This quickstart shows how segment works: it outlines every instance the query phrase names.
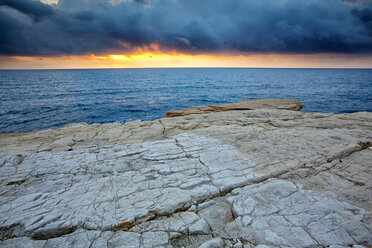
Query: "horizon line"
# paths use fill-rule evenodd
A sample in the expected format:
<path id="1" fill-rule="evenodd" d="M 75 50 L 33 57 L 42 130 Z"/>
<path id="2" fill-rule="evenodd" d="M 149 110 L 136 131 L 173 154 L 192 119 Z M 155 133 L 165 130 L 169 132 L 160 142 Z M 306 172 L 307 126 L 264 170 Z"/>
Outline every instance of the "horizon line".
<path id="1" fill-rule="evenodd" d="M 126 69 L 339 69 L 343 70 L 348 69 L 356 69 L 367 70 L 372 69 L 372 67 L 130 67 L 114 68 L 110 67 L 104 68 L 99 67 L 95 68 L 0 68 L 0 71 L 4 71 L 9 70 L 13 71 L 32 70 L 104 70 L 111 69 L 115 70 Z"/>

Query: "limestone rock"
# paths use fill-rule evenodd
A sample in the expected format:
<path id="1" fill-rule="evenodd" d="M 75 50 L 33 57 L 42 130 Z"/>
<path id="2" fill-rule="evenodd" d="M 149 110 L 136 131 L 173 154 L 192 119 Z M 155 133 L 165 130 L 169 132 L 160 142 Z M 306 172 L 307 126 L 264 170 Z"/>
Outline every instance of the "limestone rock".
<path id="1" fill-rule="evenodd" d="M 141 233 L 151 231 L 161 231 L 165 232 L 172 233 L 172 236 L 176 237 L 180 236 L 175 233 L 182 234 L 186 234 L 190 232 L 190 227 L 197 223 L 199 223 L 195 227 L 203 227 L 206 229 L 202 224 L 197 222 L 204 221 L 194 213 L 186 211 L 184 212 L 174 214 L 170 217 L 165 217 L 154 220 L 149 221 L 136 225 L 129 230 L 131 231 Z"/>
<path id="2" fill-rule="evenodd" d="M 17 226 L 17 230 L 6 235 L 15 236 L 26 235 L 45 238 L 61 235 L 76 228 L 87 228 L 91 230 L 113 230 L 117 228 L 126 228 L 145 221 L 157 215 L 171 214 L 177 210 L 187 208 L 198 201 L 202 201 L 238 186 L 246 185 L 260 175 L 252 172 L 253 162 L 242 156 L 232 147 L 223 143 L 218 140 L 192 134 L 182 134 L 171 140 L 144 143 L 140 145 L 124 146 L 112 146 L 99 149 L 89 149 L 55 153 L 47 152 L 29 155 L 19 164 L 14 159 L 0 168 L 2 197 L 0 210 L 3 214 L 0 218 L 0 228 L 7 230 Z M 20 176 L 25 177 L 25 181 L 19 185 L 10 183 Z M 180 226 L 169 230 L 180 232 Z M 197 216 L 193 212 L 186 212 L 190 215 Z"/>
<path id="3" fill-rule="evenodd" d="M 44 245 L 48 242 L 45 240 L 39 240 L 35 241 L 27 237 L 21 237 L 19 238 L 9 239 L 3 242 L 0 241 L 0 247 L 7 248 L 22 247 L 37 248 L 41 248 L 46 246 Z"/>
<path id="4" fill-rule="evenodd" d="M 18 134 L 0 135 L 0 247 L 178 247 L 193 248 L 219 236 L 227 247 L 372 247 L 372 207 L 372 148 L 372 113 L 332 114 L 304 113 L 297 111 L 270 109 L 245 110 L 239 110 L 168 118 L 147 122 L 138 121 L 122 124 L 73 124 L 60 129 Z"/>
<path id="5" fill-rule="evenodd" d="M 224 202 L 220 202 L 213 205 L 198 212 L 198 215 L 205 219 L 212 228 L 213 230 L 222 228 L 226 223 L 230 222 L 233 218 L 232 214 L 231 205 L 228 204 Z"/>
<path id="6" fill-rule="evenodd" d="M 189 233 L 192 234 L 208 234 L 210 230 L 208 223 L 203 219 L 201 219 L 196 222 L 197 223 L 192 224 L 189 228 Z"/>
<path id="7" fill-rule="evenodd" d="M 251 110 L 267 108 L 272 109 L 280 109 L 293 110 L 297 111 L 301 110 L 303 106 L 300 102 L 296 100 L 274 99 L 259 99 L 255 100 L 248 100 L 236 103 L 218 104 L 212 105 L 208 105 L 194 106 L 186 109 L 180 110 L 174 110 L 166 112 L 166 117 L 173 117 L 190 115 L 195 114 L 203 114 L 213 112 L 221 112 L 237 110 Z"/>
<path id="8" fill-rule="evenodd" d="M 208 241 L 204 243 L 200 246 L 198 247 L 201 248 L 222 248 L 224 247 L 224 243 L 222 239 L 220 238 L 215 238 L 213 239 Z"/>
<path id="9" fill-rule="evenodd" d="M 301 184 L 297 184 L 287 181 L 274 179 L 258 184 L 244 187 L 239 195 L 228 198 L 232 205 L 233 211 L 237 217 L 230 225 L 234 225 L 238 226 L 239 231 L 237 235 L 239 238 L 250 242 L 268 245 L 292 247 L 310 247 L 316 245 L 327 246 L 335 244 L 342 245 L 372 243 L 371 229 L 372 225 L 368 219 L 368 213 L 363 209 L 351 205 L 345 202 L 340 202 L 336 200 L 330 195 L 326 193 L 318 194 L 303 189 Z"/>
<path id="10" fill-rule="evenodd" d="M 195 132 L 221 139 L 233 145 L 240 150 L 250 144 L 256 145 L 255 149 L 247 155 L 261 154 L 255 151 L 261 149 L 257 145 L 271 143 L 267 145 L 268 149 L 275 142 L 281 141 L 280 147 L 286 147 L 290 144 L 284 143 L 285 139 L 293 137 L 298 139 L 293 141 L 306 140 L 311 142 L 313 138 L 308 136 L 315 136 L 319 134 L 312 131 L 321 131 L 321 135 L 333 130 L 332 141 L 337 144 L 339 137 L 344 144 L 349 141 L 342 138 L 344 131 L 364 137 L 371 137 L 372 123 L 372 114 L 366 112 L 336 115 L 332 114 L 306 113 L 295 111 L 268 109 L 259 109 L 248 111 L 240 111 L 214 112 L 208 114 L 192 115 L 181 117 L 167 118 L 146 122 L 136 121 L 123 124 L 118 123 L 110 124 L 96 124 L 85 126 L 78 125 L 67 128 L 62 128 L 54 130 L 48 130 L 19 134 L 0 134 L 0 153 L 13 153 L 18 154 L 22 157 L 32 153 L 47 151 L 53 152 L 84 149 L 85 148 L 98 148 L 107 145 L 122 145 L 139 144 L 147 141 L 164 140 L 185 132 Z M 282 135 L 276 140 L 266 140 L 262 144 L 262 140 L 273 135 L 262 135 L 269 131 Z M 301 137 L 302 133 L 298 131 L 306 131 L 307 135 L 305 139 Z M 75 143 L 68 145 L 60 140 L 68 140 Z"/>
<path id="11" fill-rule="evenodd" d="M 140 247 L 144 248 L 159 247 L 166 247 L 170 248 L 172 247 L 169 243 L 168 234 L 161 232 L 146 232 L 142 234 L 139 234 L 131 232 L 126 232 L 118 231 L 114 233 L 109 231 L 104 232 L 96 231 L 89 231 L 80 229 L 72 233 L 57 238 L 45 240 L 34 240 L 26 237 L 10 239 L 0 243 L 0 247 L 10 247 L 8 248 L 19 247 L 52 248 L 57 247 L 67 248 L 72 247 L 81 248 L 90 247 L 94 248 L 109 247 L 123 247 L 127 248 Z"/>

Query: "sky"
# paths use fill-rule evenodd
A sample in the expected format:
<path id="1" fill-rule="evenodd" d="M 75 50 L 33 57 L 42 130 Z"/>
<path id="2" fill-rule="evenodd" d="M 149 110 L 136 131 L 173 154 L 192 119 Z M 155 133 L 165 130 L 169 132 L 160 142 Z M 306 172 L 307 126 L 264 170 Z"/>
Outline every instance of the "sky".
<path id="1" fill-rule="evenodd" d="M 0 0 L 0 68 L 8 69 L 97 68 L 175 67 L 234 67 L 353 68 L 372 68 L 372 0 L 366 0 L 58 0 Z"/>

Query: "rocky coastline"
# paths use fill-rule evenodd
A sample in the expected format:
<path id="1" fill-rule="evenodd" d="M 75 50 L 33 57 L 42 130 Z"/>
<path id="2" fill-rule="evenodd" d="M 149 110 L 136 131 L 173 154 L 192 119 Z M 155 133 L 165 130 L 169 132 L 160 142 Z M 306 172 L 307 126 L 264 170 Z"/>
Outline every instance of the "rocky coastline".
<path id="1" fill-rule="evenodd" d="M 294 100 L 264 99 L 231 104 L 202 106 L 168 112 L 167 117 L 153 121 L 103 124 L 74 123 L 59 129 L 17 134 L 0 134 L 0 247 L 236 247 L 334 247 L 372 247 L 372 113 L 366 112 L 343 114 L 299 112 L 303 104 Z"/>

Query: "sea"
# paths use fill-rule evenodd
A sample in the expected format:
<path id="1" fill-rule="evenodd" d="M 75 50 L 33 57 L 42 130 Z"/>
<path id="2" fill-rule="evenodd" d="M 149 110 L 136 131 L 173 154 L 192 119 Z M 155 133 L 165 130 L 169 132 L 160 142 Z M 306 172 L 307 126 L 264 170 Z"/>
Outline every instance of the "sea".
<path id="1" fill-rule="evenodd" d="M 123 123 L 135 120 L 152 120 L 165 117 L 166 111 L 185 108 L 197 105 L 217 104 L 237 102 L 249 99 L 274 98 L 293 99 L 300 100 L 304 104 L 303 112 L 342 113 L 348 113 L 360 111 L 372 111 L 372 69 L 264 69 L 230 68 L 163 68 L 161 69 L 99 69 L 65 70 L 0 70 L 0 133 L 7 133 L 24 132 L 61 127 L 66 124 L 78 122 L 97 123 L 110 123 L 114 122 Z"/>

